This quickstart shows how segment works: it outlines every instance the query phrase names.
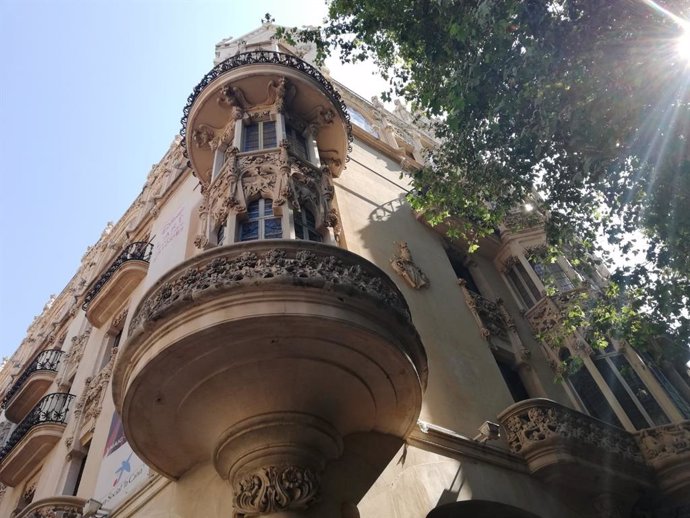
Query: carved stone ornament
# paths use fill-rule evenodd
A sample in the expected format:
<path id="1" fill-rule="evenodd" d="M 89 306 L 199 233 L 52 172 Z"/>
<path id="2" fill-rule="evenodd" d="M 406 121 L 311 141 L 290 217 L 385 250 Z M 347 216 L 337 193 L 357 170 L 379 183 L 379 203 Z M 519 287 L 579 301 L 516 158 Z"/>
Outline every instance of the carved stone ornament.
<path id="1" fill-rule="evenodd" d="M 652 464 L 682 455 L 690 455 L 690 421 L 683 422 L 644 430 L 638 433 L 637 438 L 641 450 L 646 460 Z"/>
<path id="2" fill-rule="evenodd" d="M 668 494 L 683 495 L 690 494 L 690 471 L 688 467 L 690 463 L 690 420 L 649 429 L 642 430 L 636 434 L 636 440 L 646 461 L 655 471 L 662 491 Z"/>
<path id="3" fill-rule="evenodd" d="M 215 139 L 215 131 L 210 127 L 206 125 L 201 125 L 195 129 L 192 135 L 192 139 L 197 147 L 202 148 L 206 147 L 210 147 L 211 142 Z"/>
<path id="4" fill-rule="evenodd" d="M 413 262 L 410 250 L 406 242 L 402 241 L 397 243 L 397 253 L 390 261 L 392 268 L 413 288 L 418 289 L 429 286 L 429 280 L 419 267 Z"/>
<path id="5" fill-rule="evenodd" d="M 507 409 L 499 418 L 507 433 L 507 440 L 512 453 L 521 454 L 533 449 L 544 443 L 556 440 L 574 443 L 580 448 L 587 449 L 592 456 L 603 455 L 612 456 L 636 463 L 643 463 L 643 458 L 633 436 L 624 430 L 607 424 L 591 417 L 547 400 L 526 400 Z"/>
<path id="6" fill-rule="evenodd" d="M 319 487 L 318 476 L 309 468 L 291 465 L 264 467 L 242 477 L 235 485 L 235 495 L 234 499 L 235 515 L 238 518 L 250 517 L 289 510 L 303 510 L 309 507 L 316 499 Z"/>
<path id="7" fill-rule="evenodd" d="M 497 303 L 487 299 L 467 288 L 466 283 L 462 278 L 457 281 L 463 292 L 467 304 L 480 329 L 481 334 L 486 340 L 493 336 L 509 341 L 507 327 L 500 309 Z"/>
<path id="8" fill-rule="evenodd" d="M 210 257 L 207 261 L 187 267 L 159 285 L 144 297 L 130 321 L 129 335 L 145 322 L 159 319 L 173 310 L 187 306 L 194 299 L 203 298 L 206 292 L 213 293 L 222 290 L 244 289 L 272 284 L 282 284 L 316 288 L 331 291 L 342 291 L 347 294 L 372 298 L 395 310 L 409 322 L 409 311 L 401 294 L 385 274 L 360 259 L 354 260 L 342 250 L 324 245 L 307 242 L 284 242 L 283 248 L 263 242 L 231 246 L 223 255 Z"/>
<path id="9" fill-rule="evenodd" d="M 290 155 L 288 142 L 283 139 L 278 149 L 265 152 L 239 155 L 237 148 L 228 148 L 224 155 L 224 162 L 209 188 L 208 193 L 199 209 L 199 230 L 194 241 L 198 248 L 205 248 L 210 241 L 209 236 L 211 230 L 224 223 L 229 215 L 246 213 L 248 203 L 260 198 L 271 199 L 275 209 L 288 203 L 293 210 L 301 210 L 305 207 L 312 212 L 318 230 L 322 232 L 328 227 L 333 228 L 336 238 L 339 234 L 339 216 L 333 204 L 334 189 L 329 167 L 318 168 L 300 158 Z M 213 224 L 209 224 L 209 218 L 213 219 Z"/>
<path id="10" fill-rule="evenodd" d="M 58 385 L 62 385 L 70 376 L 74 369 L 78 365 L 82 358 L 85 346 L 89 338 L 91 330 L 91 325 L 81 334 L 71 338 L 72 345 L 69 350 L 62 355 L 61 362 L 60 373 L 57 381 Z"/>

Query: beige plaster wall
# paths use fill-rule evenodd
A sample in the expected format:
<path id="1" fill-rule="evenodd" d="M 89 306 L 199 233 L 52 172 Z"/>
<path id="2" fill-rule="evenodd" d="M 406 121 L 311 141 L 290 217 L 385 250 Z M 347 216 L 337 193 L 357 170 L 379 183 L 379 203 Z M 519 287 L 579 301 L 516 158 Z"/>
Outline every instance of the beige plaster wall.
<path id="1" fill-rule="evenodd" d="M 336 182 L 336 194 L 349 249 L 372 261 L 390 275 L 406 297 L 416 326 L 429 357 L 429 381 L 420 418 L 469 436 L 476 435 L 477 428 L 487 419 L 493 420 L 497 414 L 513 402 L 489 349 L 467 307 L 453 271 L 444 251 L 440 236 L 418 221 L 404 200 L 406 184 L 400 178 L 400 166 L 356 141 L 347 168 Z M 390 259 L 395 253 L 395 241 L 407 241 L 415 262 L 430 278 L 430 287 L 419 290 L 412 289 L 390 268 Z M 360 163 L 376 171 L 372 172 Z"/>
<path id="2" fill-rule="evenodd" d="M 423 518 L 435 507 L 453 502 L 474 499 L 505 503 L 533 513 L 543 518 L 575 518 L 580 515 L 575 511 L 564 508 L 563 503 L 549 493 L 547 488 L 525 474 L 468 458 L 444 456 L 412 446 L 400 450 L 358 505 L 361 518 Z"/>
<path id="3" fill-rule="evenodd" d="M 154 245 L 148 271 L 146 277 L 142 283 L 144 290 L 150 286 L 164 274 L 186 258 L 190 236 L 197 229 L 191 228 L 191 221 L 197 221 L 193 212 L 201 197 L 197 179 L 190 174 L 178 185 L 176 190 L 162 207 L 152 226 L 151 233 L 151 241 Z"/>

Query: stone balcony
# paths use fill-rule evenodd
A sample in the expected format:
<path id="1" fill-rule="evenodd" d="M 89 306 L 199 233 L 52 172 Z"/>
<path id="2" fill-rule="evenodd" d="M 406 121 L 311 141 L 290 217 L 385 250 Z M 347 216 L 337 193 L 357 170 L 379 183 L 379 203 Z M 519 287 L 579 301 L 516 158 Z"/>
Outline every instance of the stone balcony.
<path id="1" fill-rule="evenodd" d="M 351 124 L 345 105 L 336 89 L 315 67 L 293 55 L 267 50 L 257 50 L 239 54 L 220 63 L 207 73 L 189 97 L 182 120 L 182 143 L 193 170 L 203 185 L 208 185 L 211 181 L 215 151 L 226 146 L 232 147 L 239 122 L 265 118 L 271 114 L 289 112 L 292 118 L 301 120 L 314 132 L 322 164 L 329 166 L 332 177 L 337 177 L 344 167 L 351 139 Z"/>
<path id="2" fill-rule="evenodd" d="M 100 327 L 108 321 L 122 305 L 145 276 L 147 272 L 153 245 L 147 242 L 135 242 L 127 246 L 90 288 L 86 294 L 82 308 L 85 312 L 90 323 L 96 327 Z"/>
<path id="3" fill-rule="evenodd" d="M 7 419 L 16 423 L 26 416 L 46 392 L 55 378 L 63 352 L 56 349 L 41 351 L 27 367 L 26 367 L 6 393 L 2 403 Z"/>
<path id="4" fill-rule="evenodd" d="M 546 399 L 530 399 L 512 405 L 497 417 L 506 432 L 510 450 L 524 458 L 531 474 L 573 498 L 597 498 L 605 494 L 615 500 L 618 507 L 634 503 L 640 494 L 653 488 L 654 479 L 633 435 L 621 429 Z"/>
<path id="5" fill-rule="evenodd" d="M 75 396 L 64 393 L 55 393 L 45 396 L 17 426 L 7 440 L 0 452 L 0 482 L 10 486 L 15 486 L 23 480 L 37 467 L 41 464 L 48 453 L 59 440 L 62 435 L 69 417 L 71 404 Z"/>
<path id="6" fill-rule="evenodd" d="M 85 499 L 73 496 L 62 495 L 41 499 L 33 502 L 16 514 L 13 518 L 82 518 L 83 514 L 83 508 L 86 502 Z"/>
<path id="7" fill-rule="evenodd" d="M 552 296 L 544 296 L 532 307 L 525 313 L 525 317 L 533 331 L 537 337 L 544 337 L 553 329 L 557 328 L 563 319 L 563 316 L 568 309 L 570 303 L 588 291 L 589 287 L 579 287 L 574 289 L 562 292 Z"/>
<path id="8" fill-rule="evenodd" d="M 242 496 L 247 489 L 273 485 L 286 477 L 302 480 L 305 501 L 283 505 L 283 509 L 305 505 L 316 493 L 318 474 L 329 461 L 341 456 L 344 436 L 359 432 L 376 432 L 403 439 L 415 425 L 427 376 L 426 356 L 402 295 L 386 274 L 359 256 L 333 246 L 304 241 L 268 240 L 218 247 L 194 257 L 167 273 L 145 294 L 133 314 L 128 339 L 117 359 L 113 377 L 114 400 L 121 414 L 129 443 L 145 462 L 167 477 L 178 478 L 197 463 L 212 461 L 221 477 L 234 483 L 236 509 L 251 514 L 250 504 Z"/>

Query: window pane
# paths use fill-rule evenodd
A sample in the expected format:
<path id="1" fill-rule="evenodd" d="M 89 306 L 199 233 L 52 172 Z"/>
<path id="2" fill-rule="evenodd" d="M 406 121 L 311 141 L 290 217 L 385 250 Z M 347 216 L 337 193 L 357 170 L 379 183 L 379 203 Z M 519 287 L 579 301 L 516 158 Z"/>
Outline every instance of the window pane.
<path id="1" fill-rule="evenodd" d="M 650 425 L 637 407 L 622 383 L 615 374 L 605 357 L 594 360 L 595 365 L 608 385 L 635 428 L 642 429 L 650 426 Z"/>
<path id="2" fill-rule="evenodd" d="M 615 426 L 622 427 L 620 422 L 605 398 L 597 386 L 595 381 L 585 366 L 583 366 L 568 378 L 572 386 L 577 393 L 589 414 L 596 418 Z"/>
<path id="3" fill-rule="evenodd" d="M 299 213 L 295 213 L 295 230 L 296 238 L 299 239 L 304 239 L 304 228 L 302 224 L 301 223 L 301 219 L 299 219 Z"/>
<path id="4" fill-rule="evenodd" d="M 263 148 L 269 148 L 276 147 L 277 145 L 276 127 L 274 121 L 266 121 L 262 123 L 263 127 Z"/>
<path id="5" fill-rule="evenodd" d="M 259 236 L 258 229 L 259 231 L 259 225 L 258 221 L 246 221 L 241 223 L 240 230 L 240 241 L 257 240 Z"/>
<path id="6" fill-rule="evenodd" d="M 539 291 L 533 282 L 531 278 L 522 264 L 522 263 L 518 262 L 515 266 L 520 276 L 524 281 L 530 291 L 534 297 L 535 302 L 541 300 L 541 295 Z"/>
<path id="7" fill-rule="evenodd" d="M 658 367 L 652 355 L 646 352 L 642 352 L 641 354 L 650 370 L 683 415 L 685 419 L 690 419 L 690 405 L 683 397 L 662 371 Z"/>
<path id="8" fill-rule="evenodd" d="M 630 364 L 625 356 L 620 354 L 609 357 L 611 361 L 624 379 L 647 413 L 652 419 L 655 425 L 661 425 L 669 423 L 669 419 L 663 411 L 644 383 L 639 377 Z"/>
<path id="9" fill-rule="evenodd" d="M 321 242 L 322 241 L 322 237 L 321 234 L 311 230 L 308 232 L 309 240 L 317 242 Z"/>
<path id="10" fill-rule="evenodd" d="M 244 127 L 244 140 L 243 151 L 251 151 L 259 149 L 259 126 L 255 124 Z"/>
<path id="11" fill-rule="evenodd" d="M 301 158 L 306 160 L 308 156 L 307 149 L 307 143 L 305 137 L 298 132 L 294 127 L 288 126 L 287 129 L 287 134 L 288 140 L 290 147 L 294 154 Z"/>
<path id="12" fill-rule="evenodd" d="M 514 268 L 507 272 L 507 275 L 513 286 L 518 292 L 524 303 L 528 307 L 532 307 L 534 304 L 531 298 L 524 287 L 517 274 Z"/>
<path id="13" fill-rule="evenodd" d="M 264 238 L 268 239 L 275 238 L 282 238 L 282 226 L 280 218 L 272 218 L 264 220 Z"/>
<path id="14" fill-rule="evenodd" d="M 249 220 L 253 220 L 258 219 L 259 215 L 259 200 L 258 200 L 249 204 L 247 211 L 247 213 Z"/>
<path id="15" fill-rule="evenodd" d="M 218 245 L 222 245 L 224 241 L 225 233 L 225 225 L 220 225 L 217 231 L 217 243 Z"/>
<path id="16" fill-rule="evenodd" d="M 273 216 L 272 204 L 272 200 L 268 199 L 264 199 L 263 201 L 262 199 L 264 206 L 263 211 L 263 215 L 266 216 Z"/>

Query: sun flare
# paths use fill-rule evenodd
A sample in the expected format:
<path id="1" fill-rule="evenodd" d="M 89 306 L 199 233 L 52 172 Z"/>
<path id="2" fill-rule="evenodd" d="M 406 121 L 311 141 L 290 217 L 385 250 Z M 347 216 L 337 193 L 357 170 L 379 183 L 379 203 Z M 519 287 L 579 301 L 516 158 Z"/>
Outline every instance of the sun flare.
<path id="1" fill-rule="evenodd" d="M 678 56 L 688 63 L 690 63 L 690 30 L 686 30 L 677 40 L 675 45 L 675 49 Z"/>

